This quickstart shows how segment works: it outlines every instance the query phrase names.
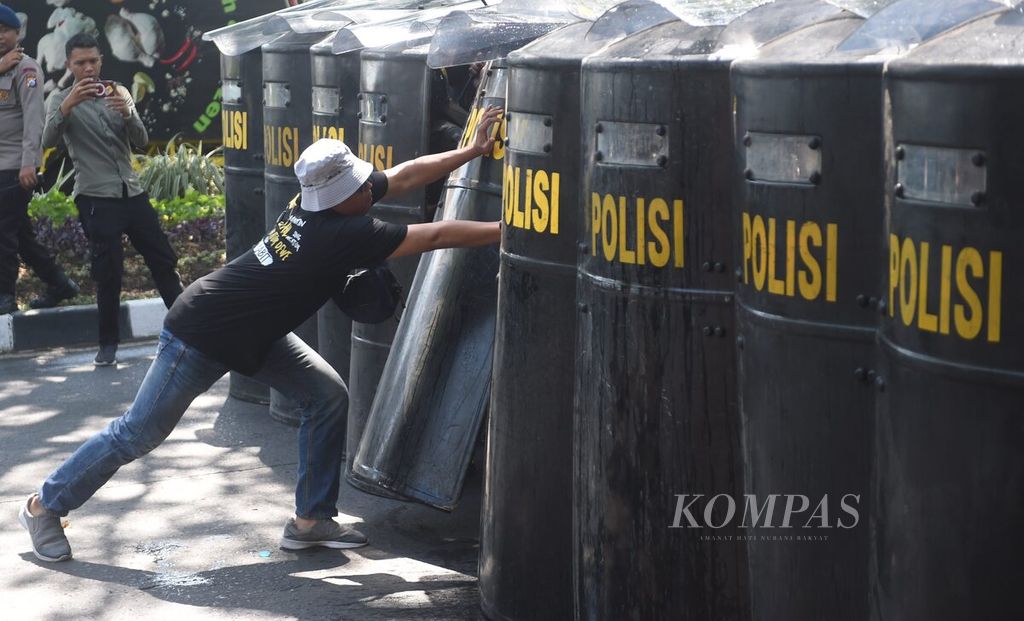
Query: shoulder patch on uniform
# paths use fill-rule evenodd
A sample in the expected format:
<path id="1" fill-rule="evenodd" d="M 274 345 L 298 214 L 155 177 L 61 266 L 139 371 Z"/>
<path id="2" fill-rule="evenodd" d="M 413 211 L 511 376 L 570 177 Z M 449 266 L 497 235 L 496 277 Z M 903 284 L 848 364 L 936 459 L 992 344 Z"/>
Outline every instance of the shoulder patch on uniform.
<path id="1" fill-rule="evenodd" d="M 38 82 L 36 72 L 26 73 L 23 79 L 23 84 L 28 88 L 35 88 Z"/>

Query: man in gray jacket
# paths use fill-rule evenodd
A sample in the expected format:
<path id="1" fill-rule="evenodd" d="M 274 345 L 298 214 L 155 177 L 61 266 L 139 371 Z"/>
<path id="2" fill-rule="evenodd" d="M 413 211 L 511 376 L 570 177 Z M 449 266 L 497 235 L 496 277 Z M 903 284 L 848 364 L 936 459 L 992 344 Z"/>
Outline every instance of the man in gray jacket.
<path id="1" fill-rule="evenodd" d="M 50 253 L 36 239 L 27 212 L 32 190 L 38 184 L 36 171 L 41 162 L 41 136 L 43 128 L 42 74 L 35 60 L 25 55 L 18 44 L 20 21 L 12 9 L 0 3 L 0 315 L 16 312 L 15 289 L 20 265 L 19 256 L 49 287 L 44 294 L 29 303 L 32 308 L 53 307 L 61 301 L 75 296 L 79 291 L 77 284 L 70 280 L 54 261 Z"/>
<path id="2" fill-rule="evenodd" d="M 148 134 L 128 91 L 123 85 L 100 80 L 102 58 L 96 38 L 80 32 L 66 42 L 67 67 L 76 80 L 71 87 L 54 93 L 48 101 L 43 139 L 43 147 L 53 147 L 63 139 L 76 170 L 74 197 L 84 231 L 90 242 L 91 274 L 96 283 L 100 349 L 93 363 L 98 366 L 115 365 L 119 336 L 119 312 L 123 265 L 122 235 L 126 234 L 149 268 L 164 303 L 169 309 L 183 289 L 176 269 L 177 257 L 160 226 L 158 217 L 131 164 L 131 148 L 147 145 Z"/>

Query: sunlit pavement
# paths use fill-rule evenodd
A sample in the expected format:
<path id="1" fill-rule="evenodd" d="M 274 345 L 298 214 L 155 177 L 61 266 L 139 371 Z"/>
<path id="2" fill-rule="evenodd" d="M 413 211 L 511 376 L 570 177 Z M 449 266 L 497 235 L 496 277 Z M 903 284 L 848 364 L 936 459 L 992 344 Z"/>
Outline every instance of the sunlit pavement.
<path id="1" fill-rule="evenodd" d="M 296 455 L 295 431 L 269 418 L 265 407 L 228 399 L 226 377 L 195 402 L 166 442 L 151 454 L 123 468 L 88 504 L 70 515 L 67 533 L 74 551 L 73 561 L 53 564 L 36 561 L 16 516 L 20 504 L 72 450 L 128 407 L 154 354 L 154 342 L 121 346 L 117 368 L 93 368 L 93 350 L 64 350 L 0 356 L 0 539 L 0 617 L 10 619 L 318 619 L 477 619 L 479 600 L 476 585 L 480 477 L 471 471 L 461 504 L 453 514 L 367 495 L 343 484 L 339 521 L 356 524 L 369 537 L 372 545 L 358 550 L 286 552 L 276 547 L 285 519 L 291 514 Z"/>

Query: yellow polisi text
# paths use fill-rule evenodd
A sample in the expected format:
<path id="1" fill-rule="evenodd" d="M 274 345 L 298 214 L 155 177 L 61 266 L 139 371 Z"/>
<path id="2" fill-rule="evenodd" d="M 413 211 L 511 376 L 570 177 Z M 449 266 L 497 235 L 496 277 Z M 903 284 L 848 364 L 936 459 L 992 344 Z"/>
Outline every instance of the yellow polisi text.
<path id="1" fill-rule="evenodd" d="M 682 268 L 684 264 L 684 203 L 682 199 L 673 199 L 638 197 L 628 199 L 623 196 L 591 194 L 591 254 L 597 257 L 599 251 L 606 261 L 660 267 L 671 265 L 676 268 Z"/>
<path id="2" fill-rule="evenodd" d="M 266 163 L 276 166 L 291 167 L 299 155 L 299 131 L 297 127 L 283 127 L 268 125 L 264 125 L 264 147 Z"/>
<path id="3" fill-rule="evenodd" d="M 837 298 L 837 262 L 838 226 L 833 223 L 820 224 L 812 221 L 799 222 L 794 220 L 777 222 L 776 218 L 754 215 L 744 212 L 742 216 L 742 232 L 743 250 L 742 275 L 744 284 L 752 284 L 757 291 L 766 291 L 770 294 L 791 297 L 799 296 L 808 301 L 823 300 L 834 303 Z"/>
<path id="4" fill-rule="evenodd" d="M 889 287 L 888 312 L 890 317 L 898 317 L 903 324 L 923 331 L 948 335 L 954 334 L 963 340 L 974 340 L 984 333 L 987 342 L 1000 343 L 1001 333 L 1002 275 L 1003 252 L 991 251 L 985 256 L 978 248 L 946 245 L 936 246 L 929 243 L 891 234 L 889 241 Z"/>
<path id="5" fill-rule="evenodd" d="M 503 159 L 505 152 L 505 144 L 508 138 L 506 121 L 503 114 L 502 114 L 490 130 L 490 136 L 497 138 L 492 149 L 491 153 L 485 155 L 497 160 Z M 474 108 L 471 112 L 458 147 L 463 148 L 469 145 L 475 138 L 476 133 L 484 108 Z"/>
<path id="6" fill-rule="evenodd" d="M 230 110 L 231 111 L 224 110 L 222 113 L 222 124 L 223 144 L 225 149 L 245 150 L 248 148 L 247 139 L 247 131 L 248 113 L 244 111 Z"/>
<path id="7" fill-rule="evenodd" d="M 393 145 L 379 145 L 358 143 L 358 156 L 362 159 L 371 163 L 377 171 L 382 171 L 393 167 Z"/>
<path id="8" fill-rule="evenodd" d="M 313 130 L 313 139 L 314 141 L 322 139 L 334 139 L 344 142 L 345 131 L 343 127 L 326 126 L 316 125 L 314 123 Z"/>
<path id="9" fill-rule="evenodd" d="M 504 166 L 502 199 L 504 219 L 505 223 L 516 228 L 558 235 L 559 229 L 560 173 L 541 170 L 524 169 L 519 167 Z"/>

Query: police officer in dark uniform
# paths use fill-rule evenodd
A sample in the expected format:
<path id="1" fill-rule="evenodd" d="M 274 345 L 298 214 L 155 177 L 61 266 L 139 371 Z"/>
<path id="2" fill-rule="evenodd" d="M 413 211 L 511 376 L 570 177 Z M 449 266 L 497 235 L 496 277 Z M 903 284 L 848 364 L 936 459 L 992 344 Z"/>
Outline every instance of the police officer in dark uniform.
<path id="1" fill-rule="evenodd" d="M 44 122 L 43 111 L 42 74 L 36 61 L 24 54 L 18 43 L 20 21 L 12 9 L 0 3 L 0 315 L 16 312 L 15 289 L 19 268 L 19 256 L 48 286 L 47 291 L 29 304 L 34 308 L 51 307 L 78 294 L 79 288 L 56 264 L 48 251 L 36 240 L 27 212 L 32 190 L 37 184 L 36 168 L 41 164 L 41 139 Z"/>

